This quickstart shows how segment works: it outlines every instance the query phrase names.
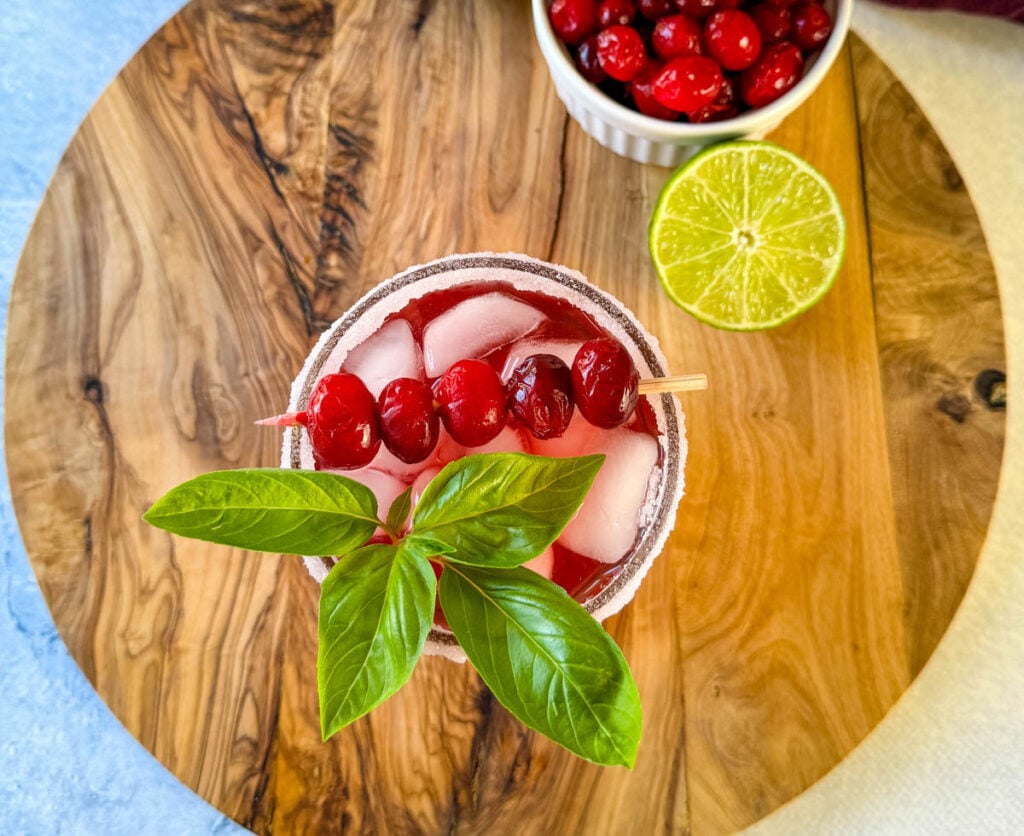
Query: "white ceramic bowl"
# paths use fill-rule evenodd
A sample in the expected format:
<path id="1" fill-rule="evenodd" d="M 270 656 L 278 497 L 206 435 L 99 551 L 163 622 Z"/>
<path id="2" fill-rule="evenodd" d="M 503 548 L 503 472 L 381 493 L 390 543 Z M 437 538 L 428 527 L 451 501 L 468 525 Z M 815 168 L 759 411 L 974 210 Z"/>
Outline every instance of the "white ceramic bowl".
<path id="1" fill-rule="evenodd" d="M 411 268 L 378 285 L 358 301 L 322 335 L 293 384 L 288 411 L 305 410 L 317 379 L 340 368 L 349 352 L 382 327 L 387 317 L 428 292 L 469 283 L 502 282 L 524 291 L 533 291 L 571 302 L 622 343 L 630 353 L 643 379 L 669 374 L 658 342 L 618 300 L 588 282 L 579 272 L 517 254 L 475 253 L 448 257 Z M 619 611 L 634 596 L 642 580 L 670 534 L 684 486 L 684 469 L 687 451 L 683 414 L 675 395 L 648 396 L 661 437 L 664 453 L 661 461 L 652 473 L 641 513 L 640 538 L 612 580 L 583 605 L 599 622 Z M 315 467 L 307 434 L 289 426 L 284 433 L 281 467 L 308 469 Z M 434 628 L 430 634 L 424 652 L 429 655 L 442 655 L 454 661 L 464 661 L 466 657 L 451 633 Z M 334 563 L 332 558 L 306 557 L 306 567 L 316 581 L 321 583 Z"/>
<path id="2" fill-rule="evenodd" d="M 568 51 L 555 35 L 547 14 L 548 0 L 531 0 L 535 33 L 558 95 L 571 115 L 592 138 L 616 153 L 639 162 L 664 166 L 677 166 L 702 147 L 724 141 L 745 138 L 760 139 L 780 124 L 784 118 L 801 105 L 818 86 L 842 49 L 849 27 L 853 0 L 826 0 L 823 4 L 833 18 L 833 31 L 824 48 L 808 60 L 803 78 L 786 94 L 763 108 L 747 111 L 732 119 L 707 123 L 685 123 L 669 122 L 646 116 L 619 104 L 579 74 Z"/>

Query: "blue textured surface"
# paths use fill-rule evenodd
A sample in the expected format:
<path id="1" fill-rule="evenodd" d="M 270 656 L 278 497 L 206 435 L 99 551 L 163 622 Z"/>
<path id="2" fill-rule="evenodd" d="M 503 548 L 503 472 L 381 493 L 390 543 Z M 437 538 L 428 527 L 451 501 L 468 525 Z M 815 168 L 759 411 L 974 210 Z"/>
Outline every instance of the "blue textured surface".
<path id="1" fill-rule="evenodd" d="M 0 536 L 3 548 L 0 570 L 0 834 L 188 834 L 244 832 L 177 781 L 128 734 L 100 700 L 69 655 L 54 626 L 29 565 L 16 527 L 4 468 L 0 501 Z M 180 0 L 153 0 L 142 4 L 120 0 L 5 0 L 0 9 L 0 296 L 6 333 L 6 312 L 16 260 L 50 176 L 77 127 L 109 81 L 146 40 L 181 5 Z"/>

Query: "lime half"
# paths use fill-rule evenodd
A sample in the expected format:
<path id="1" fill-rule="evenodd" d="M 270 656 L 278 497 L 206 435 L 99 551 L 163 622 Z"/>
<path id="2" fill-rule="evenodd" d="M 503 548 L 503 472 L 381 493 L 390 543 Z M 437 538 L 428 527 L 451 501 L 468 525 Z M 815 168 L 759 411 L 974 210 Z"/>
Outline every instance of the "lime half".
<path id="1" fill-rule="evenodd" d="M 728 330 L 756 330 L 774 327 L 809 309 L 825 295 L 838 273 L 845 251 L 845 222 L 837 197 L 825 178 L 800 157 L 770 142 L 738 141 L 711 146 L 690 159 L 664 186 L 654 211 L 649 232 L 650 252 L 659 277 L 671 300 L 702 322 Z"/>

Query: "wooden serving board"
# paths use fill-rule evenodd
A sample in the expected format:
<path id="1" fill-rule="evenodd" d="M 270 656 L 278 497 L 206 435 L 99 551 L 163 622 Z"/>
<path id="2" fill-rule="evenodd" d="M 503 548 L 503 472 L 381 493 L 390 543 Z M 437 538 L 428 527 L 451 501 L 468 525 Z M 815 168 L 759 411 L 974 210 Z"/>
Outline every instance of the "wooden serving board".
<path id="1" fill-rule="evenodd" d="M 942 146 L 902 87 L 856 38 L 815 95 L 772 136 L 819 168 L 835 186 L 849 221 L 849 248 L 843 272 L 823 303 L 785 327 L 758 334 L 724 333 L 699 324 L 671 305 L 654 278 L 645 244 L 646 223 L 667 171 L 618 158 L 583 135 L 556 99 L 521 0 L 430 2 L 195 0 L 155 36 L 106 91 L 76 135 L 46 195 L 15 278 L 7 337 L 6 448 L 13 497 L 27 550 L 58 626 L 74 657 L 119 720 L 176 776 L 228 815 L 257 832 L 474 833 L 721 833 L 751 823 L 806 789 L 860 742 L 906 689 L 940 640 L 971 577 L 992 510 L 1003 442 L 1005 388 L 988 385 L 1005 367 L 996 280 L 969 197 Z M 405 267 L 447 253 L 514 250 L 576 267 L 623 300 L 661 340 L 675 373 L 708 371 L 712 388 L 684 396 L 690 445 L 687 492 L 673 537 L 631 606 L 606 624 L 632 664 L 645 710 L 645 733 L 635 771 L 589 765 L 522 728 L 494 701 L 470 667 L 426 658 L 402 693 L 325 744 L 319 739 L 315 679 L 316 589 L 297 558 L 248 554 L 171 537 L 142 523 L 139 516 L 164 490 L 203 471 L 277 463 L 280 436 L 251 422 L 284 406 L 290 382 L 320 330 L 372 285 Z"/>

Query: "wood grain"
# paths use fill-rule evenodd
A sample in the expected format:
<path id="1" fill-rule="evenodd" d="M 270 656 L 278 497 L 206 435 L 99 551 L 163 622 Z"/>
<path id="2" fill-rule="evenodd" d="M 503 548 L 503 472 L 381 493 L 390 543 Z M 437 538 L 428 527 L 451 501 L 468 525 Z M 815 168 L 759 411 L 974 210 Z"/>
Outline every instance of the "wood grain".
<path id="1" fill-rule="evenodd" d="M 883 392 L 887 405 L 887 429 L 903 576 L 910 669 L 916 675 L 936 648 L 970 581 L 995 500 L 1005 432 L 1005 349 L 996 277 L 969 194 L 951 158 L 913 100 L 861 40 L 851 40 L 858 68 L 856 89 L 859 108 L 871 234 L 873 281 Z M 996 382 L 995 393 L 986 388 L 986 381 Z"/>
<path id="2" fill-rule="evenodd" d="M 833 182 L 850 222 L 848 256 L 837 285 L 816 309 L 770 334 L 730 334 L 699 325 L 672 306 L 658 288 L 646 250 L 645 225 L 667 171 L 619 159 L 586 137 L 559 105 L 531 35 L 526 4 L 509 0 L 458 3 L 194 0 L 133 59 L 92 110 L 62 161 L 40 211 L 15 278 L 8 329 L 5 430 L 12 494 L 28 553 L 63 638 L 97 691 L 131 732 L 189 787 L 256 833 L 721 833 L 747 825 L 801 792 L 834 765 L 875 726 L 927 659 L 958 605 L 984 538 L 998 479 L 1004 416 L 974 393 L 978 372 L 1005 369 L 996 283 L 971 203 L 934 133 L 888 71 L 857 41 L 814 96 L 772 137 L 811 161 Z M 512 721 L 468 667 L 426 658 L 405 690 L 327 743 L 320 741 L 315 682 L 317 589 L 294 558 L 248 554 L 170 537 L 144 525 L 139 516 L 166 488 L 208 469 L 277 463 L 278 438 L 250 423 L 284 405 L 291 378 L 322 328 L 372 285 L 408 265 L 455 251 L 514 250 L 572 265 L 624 300 L 661 340 L 674 371 L 710 371 L 709 391 L 684 395 L 690 446 L 688 487 L 675 532 L 634 602 L 607 625 L 631 661 L 645 710 L 645 735 L 634 772 L 584 763 Z"/>
<path id="3" fill-rule="evenodd" d="M 809 102 L 775 133 L 772 138 L 811 161 L 834 186 L 848 221 L 847 256 L 836 285 L 821 304 L 790 324 L 763 334 L 740 335 L 694 328 L 695 341 L 671 365 L 689 361 L 714 371 L 709 399 L 689 399 L 692 435 L 706 434 L 710 443 L 699 443 L 688 464 L 690 501 L 679 515 L 685 546 L 673 566 L 686 704 L 686 755 L 693 830 L 702 833 L 729 831 L 751 823 L 806 788 L 864 738 L 908 684 L 899 561 L 876 346 L 870 268 L 858 157 L 858 128 L 850 90 L 850 63 L 844 56 Z"/>

